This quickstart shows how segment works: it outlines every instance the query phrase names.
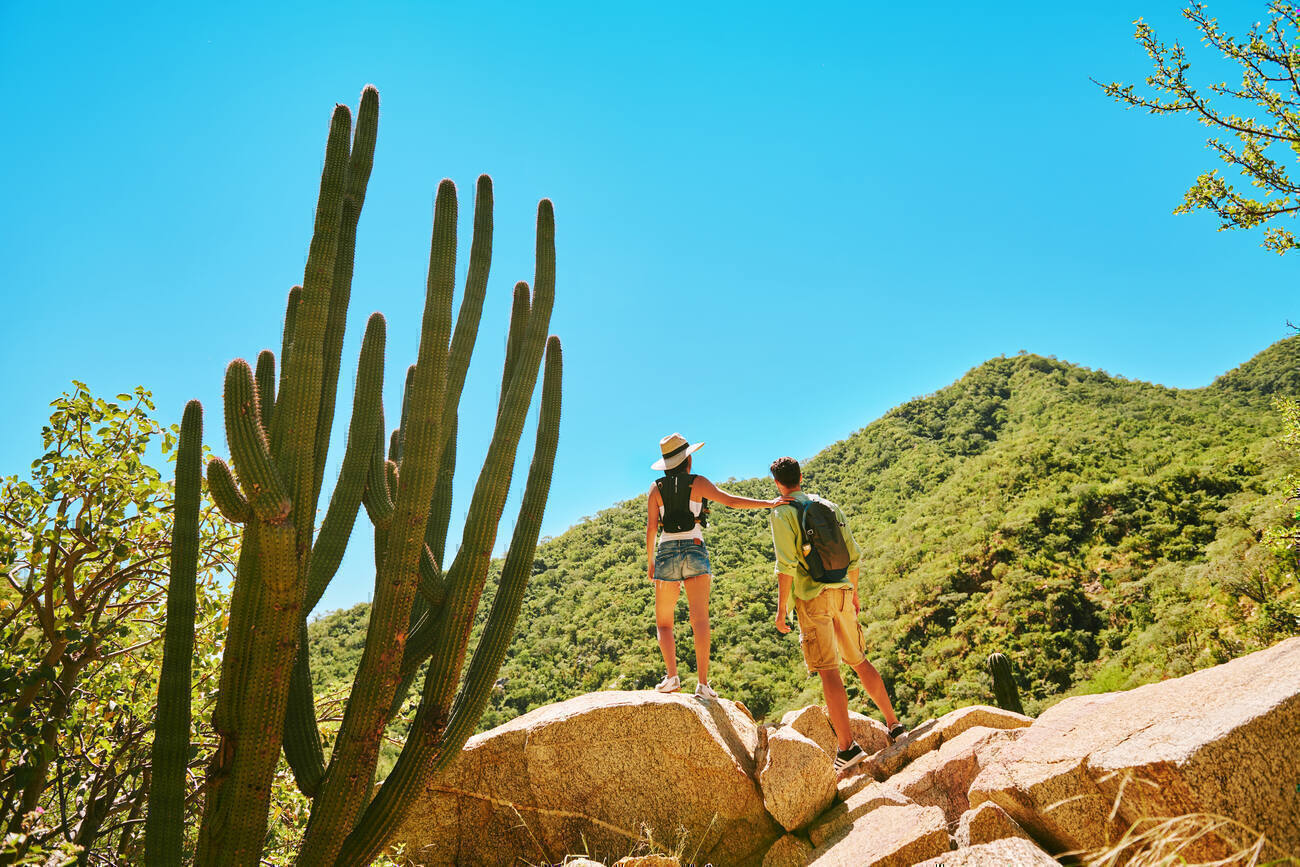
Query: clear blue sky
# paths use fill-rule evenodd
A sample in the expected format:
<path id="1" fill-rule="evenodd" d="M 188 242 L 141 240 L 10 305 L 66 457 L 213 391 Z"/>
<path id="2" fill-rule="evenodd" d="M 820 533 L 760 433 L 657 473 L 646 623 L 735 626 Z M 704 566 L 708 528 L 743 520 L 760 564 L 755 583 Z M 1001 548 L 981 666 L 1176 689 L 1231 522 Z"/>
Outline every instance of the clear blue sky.
<path id="1" fill-rule="evenodd" d="M 0 3 L 0 81 L 8 98 L 8 132 L 0 142 L 7 200 L 0 210 L 1 405 L 0 473 L 22 472 L 37 454 L 48 402 L 75 376 L 105 395 L 145 384 L 168 422 L 195 396 L 207 407 L 207 443 L 226 455 L 219 396 L 225 363 L 278 345 L 286 290 L 302 276 L 330 108 L 374 82 L 381 94 L 380 141 L 362 221 L 332 460 L 340 459 L 361 329 L 373 309 L 389 317 L 389 417 L 418 336 L 433 193 L 444 175 L 459 184 L 465 251 L 474 178 L 486 171 L 496 180 L 496 240 L 488 307 L 462 413 L 459 518 L 490 434 L 512 282 L 531 278 L 534 207 L 542 195 L 556 202 L 559 278 L 553 327 L 565 343 L 565 402 L 560 454 L 544 532 L 550 535 L 649 486 L 659 437 L 674 430 L 708 442 L 695 466 L 716 480 L 760 475 L 777 454 L 807 457 L 908 399 L 941 388 L 987 358 L 1023 349 L 1179 388 L 1202 386 L 1283 335 L 1296 307 L 1294 262 L 1263 251 L 1252 235 L 1216 233 L 1210 215 L 1170 215 L 1196 172 L 1211 165 L 1200 126 L 1121 110 L 1087 79 L 1141 79 L 1149 65 L 1130 35 L 1142 15 L 1163 35 L 1186 35 L 1175 2 L 1128 0 L 1087 4 L 812 4 L 308 4 Z M 345 606 L 370 595 L 365 517 L 322 608 Z M 795 358 L 810 350 L 843 373 L 839 383 L 808 383 Z M 1218 3 L 1224 23 L 1241 30 L 1243 4 Z M 500 534 L 508 540 L 516 503 L 510 502 Z"/>

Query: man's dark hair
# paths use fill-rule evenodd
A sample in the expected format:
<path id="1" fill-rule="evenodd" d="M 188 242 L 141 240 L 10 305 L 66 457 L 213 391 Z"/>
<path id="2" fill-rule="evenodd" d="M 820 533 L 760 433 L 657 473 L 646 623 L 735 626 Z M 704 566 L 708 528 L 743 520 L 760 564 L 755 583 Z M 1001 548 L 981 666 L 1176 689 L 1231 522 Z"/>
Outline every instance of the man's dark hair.
<path id="1" fill-rule="evenodd" d="M 786 487 L 794 487 L 800 485 L 801 471 L 798 461 L 791 457 L 786 456 L 776 459 L 770 466 L 770 471 L 773 478 Z"/>

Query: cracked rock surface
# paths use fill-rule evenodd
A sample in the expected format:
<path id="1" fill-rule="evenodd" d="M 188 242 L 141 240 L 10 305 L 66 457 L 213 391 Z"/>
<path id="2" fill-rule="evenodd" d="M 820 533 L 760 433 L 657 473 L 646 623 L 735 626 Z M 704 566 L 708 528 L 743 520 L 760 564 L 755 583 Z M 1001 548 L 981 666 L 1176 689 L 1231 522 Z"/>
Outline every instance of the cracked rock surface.
<path id="1" fill-rule="evenodd" d="M 694 853 L 699 863 L 758 865 L 769 847 L 785 832 L 765 809 L 755 779 L 754 752 L 758 744 L 757 725 L 728 700 L 703 701 L 692 696 L 641 691 L 610 691 L 589 694 L 538 709 L 470 739 L 458 760 L 427 787 L 426 794 L 399 829 L 396 839 L 415 862 L 433 865 L 489 865 L 525 862 L 557 863 L 570 853 L 584 853 L 608 864 L 650 840 L 662 848 Z"/>
<path id="2" fill-rule="evenodd" d="M 1053 864 L 1053 855 L 1105 847 L 1139 820 L 1202 813 L 1229 817 L 1267 836 L 1263 862 L 1300 853 L 1300 637 L 1214 668 L 1126 692 L 1066 698 L 1036 720 L 987 706 L 966 707 L 921 724 L 896 744 L 888 744 L 877 723 L 854 720 L 854 738 L 880 747 L 846 779 L 828 778 L 833 731 L 816 704 L 788 713 L 780 726 L 759 726 L 735 703 L 648 692 L 596 692 L 539 709 L 470 740 L 456 764 L 428 786 L 424 798 L 397 836 L 414 864 L 560 863 L 567 855 L 586 854 L 589 864 L 613 864 L 630 853 L 672 852 L 677 856 L 656 863 L 731 865 L 885 865 L 938 867 Z M 1219 860 L 1236 849 L 1231 843 L 1208 834 L 1184 853 L 1190 861 Z"/>
<path id="3" fill-rule="evenodd" d="M 1067 698 L 1049 709 L 977 776 L 968 793 L 971 806 L 993 801 L 1052 852 L 1095 848 L 1119 837 L 1137 819 L 1203 813 L 1225 816 L 1260 832 L 1289 855 L 1300 851 L 1300 638 L 1293 638 L 1262 651 L 1193 674 L 1123 692 Z M 1191 860 L 1223 858 L 1236 847 L 1208 836 L 1198 851 L 1186 853 Z"/>

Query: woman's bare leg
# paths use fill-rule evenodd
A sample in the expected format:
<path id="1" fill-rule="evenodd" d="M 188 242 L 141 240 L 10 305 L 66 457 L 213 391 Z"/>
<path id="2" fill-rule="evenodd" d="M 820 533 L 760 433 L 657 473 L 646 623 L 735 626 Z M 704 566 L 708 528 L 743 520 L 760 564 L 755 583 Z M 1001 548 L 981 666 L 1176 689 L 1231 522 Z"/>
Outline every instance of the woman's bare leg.
<path id="1" fill-rule="evenodd" d="M 677 666 L 675 656 L 675 644 L 673 632 L 675 607 L 680 593 L 680 582 L 655 580 L 655 610 L 657 639 L 665 664 L 668 677 L 677 676 Z"/>
<path id="2" fill-rule="evenodd" d="M 709 615 L 709 599 L 711 583 L 711 575 L 706 574 L 684 579 L 689 609 L 689 613 L 694 639 L 698 682 L 707 685 L 711 635 Z"/>

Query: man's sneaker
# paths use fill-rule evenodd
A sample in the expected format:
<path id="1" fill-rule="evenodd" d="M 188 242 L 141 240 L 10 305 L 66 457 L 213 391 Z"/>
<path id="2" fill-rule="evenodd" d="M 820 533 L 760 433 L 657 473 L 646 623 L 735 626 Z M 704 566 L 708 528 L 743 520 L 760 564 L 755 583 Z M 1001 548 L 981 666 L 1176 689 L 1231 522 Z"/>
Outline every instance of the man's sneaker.
<path id="1" fill-rule="evenodd" d="M 694 693 L 698 697 L 710 700 L 716 700 L 719 695 L 706 683 L 698 682 Z"/>
<path id="2" fill-rule="evenodd" d="M 665 693 L 671 693 L 680 691 L 680 678 L 676 675 L 671 676 L 666 676 L 655 688 L 658 692 Z"/>
<path id="3" fill-rule="evenodd" d="M 890 728 L 888 734 L 890 738 L 891 742 L 895 742 L 907 734 L 907 731 L 901 722 L 897 722 L 894 726 Z"/>
<path id="4" fill-rule="evenodd" d="M 866 754 L 859 745 L 855 742 L 847 749 L 838 751 L 834 760 L 834 770 L 837 775 L 855 766 L 866 758 Z"/>

